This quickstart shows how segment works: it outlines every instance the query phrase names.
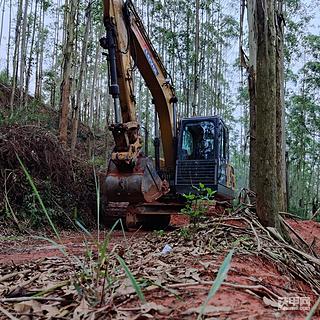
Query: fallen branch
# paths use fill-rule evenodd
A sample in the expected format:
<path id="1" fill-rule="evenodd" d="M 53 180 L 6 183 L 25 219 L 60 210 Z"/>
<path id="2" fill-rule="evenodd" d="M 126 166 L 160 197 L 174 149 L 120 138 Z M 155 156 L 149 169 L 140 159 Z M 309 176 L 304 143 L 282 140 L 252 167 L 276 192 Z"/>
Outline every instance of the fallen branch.
<path id="1" fill-rule="evenodd" d="M 9 312 L 0 306 L 0 312 L 1 312 L 11 320 L 19 320 L 19 319 L 15 317 Z"/>
<path id="2" fill-rule="evenodd" d="M 63 298 L 48 297 L 44 297 L 30 296 L 31 297 L 26 297 L 8 298 L 4 298 L 0 299 L 0 302 L 3 303 L 11 303 L 28 301 L 32 300 L 43 301 L 52 301 L 61 302 L 67 300 Z"/>

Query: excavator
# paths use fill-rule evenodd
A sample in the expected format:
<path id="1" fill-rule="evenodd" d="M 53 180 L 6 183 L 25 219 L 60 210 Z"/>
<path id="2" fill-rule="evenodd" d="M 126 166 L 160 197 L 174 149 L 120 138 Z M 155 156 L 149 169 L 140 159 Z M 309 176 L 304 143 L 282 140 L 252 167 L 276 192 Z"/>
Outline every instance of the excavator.
<path id="1" fill-rule="evenodd" d="M 228 129 L 220 116 L 194 117 L 177 120 L 177 98 L 170 76 L 150 40 L 142 22 L 131 0 L 103 0 L 104 9 L 103 22 L 107 34 L 99 40 L 101 47 L 107 51 L 102 54 L 107 56 L 109 72 L 109 92 L 112 97 L 114 112 L 114 122 L 109 127 L 114 139 L 115 144 L 107 170 L 101 177 L 103 221 L 113 221 L 121 213 L 128 228 L 134 228 L 142 224 L 162 229 L 170 223 L 170 214 L 174 213 L 182 204 L 181 199 L 183 194 L 196 191 L 195 187 L 201 183 L 215 191 L 216 198 L 227 201 L 233 199 L 235 186 L 234 169 L 229 163 L 229 150 Z M 155 157 L 154 161 L 142 153 L 142 139 L 136 113 L 136 100 L 134 92 L 134 71 L 137 67 L 152 95 L 156 114 L 158 119 L 155 123 Z M 164 161 L 160 160 L 161 145 Z M 118 209 L 125 203 L 125 211 Z"/>

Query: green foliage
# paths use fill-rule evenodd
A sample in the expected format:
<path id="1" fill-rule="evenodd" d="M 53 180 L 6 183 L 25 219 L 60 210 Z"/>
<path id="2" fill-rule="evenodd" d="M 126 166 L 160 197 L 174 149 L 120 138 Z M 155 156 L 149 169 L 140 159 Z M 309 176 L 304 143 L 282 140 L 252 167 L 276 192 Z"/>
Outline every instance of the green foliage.
<path id="1" fill-rule="evenodd" d="M 181 236 L 184 240 L 188 241 L 191 240 L 192 236 L 192 232 L 191 232 L 190 228 L 186 227 L 184 227 L 180 229 L 179 232 L 180 238 Z"/>
<path id="2" fill-rule="evenodd" d="M 32 189 L 36 199 L 39 201 L 40 206 L 48 221 L 50 226 L 57 237 L 60 241 L 60 235 L 51 218 L 50 215 L 41 198 L 37 188 L 36 187 L 32 178 L 24 165 L 20 159 L 18 155 L 17 156 L 18 160 L 28 181 Z"/>
<path id="3" fill-rule="evenodd" d="M 0 117 L 0 125 L 24 124 L 39 124 L 50 127 L 53 125 L 51 115 L 47 112 L 39 112 L 42 105 L 39 101 L 34 100 L 27 105 L 27 110 L 18 108 L 14 108 L 14 112 L 9 116 L 5 116 L 1 119 Z"/>
<path id="4" fill-rule="evenodd" d="M 214 197 L 215 191 L 201 183 L 200 183 L 198 187 L 193 186 L 195 192 L 187 194 L 183 194 L 183 196 L 186 200 L 186 205 L 180 212 L 189 216 L 192 221 L 196 224 L 201 216 L 203 216 L 207 211 L 210 205 L 214 204 Z"/>
<path id="5" fill-rule="evenodd" d="M 74 275 L 77 279 L 75 285 L 78 289 L 79 295 L 89 294 L 91 295 L 86 297 L 93 306 L 96 306 L 100 301 L 100 305 L 105 293 L 105 283 L 107 280 L 107 291 L 117 279 L 108 274 L 108 261 L 111 257 L 108 251 L 110 238 L 113 231 L 118 223 L 120 222 L 124 235 L 124 231 L 121 220 L 120 218 L 113 226 L 101 244 L 98 237 L 98 242 L 94 241 L 98 249 L 97 259 L 95 261 L 90 248 L 87 245 L 87 256 L 90 264 L 86 265 L 80 261 L 78 257 L 71 257 L 77 260 L 78 264 L 82 266 L 81 270 Z M 60 234 L 50 216 L 49 212 L 46 207 L 32 178 L 19 157 L 17 156 L 18 160 L 29 183 L 32 189 L 34 197 L 31 201 L 31 207 L 35 209 L 35 199 L 39 202 L 41 208 L 46 217 L 48 222 L 59 242 L 61 242 Z M 141 302 L 146 304 L 146 300 L 138 282 L 122 258 L 116 254 L 112 254 L 118 261 L 121 267 L 122 267 L 136 292 Z M 92 296 L 92 290 L 87 290 L 86 285 L 90 287 L 93 282 L 96 283 L 97 288 L 100 281 L 104 282 L 102 288 L 103 292 L 98 292 L 95 290 Z M 70 258 L 62 244 L 60 245 L 51 239 L 47 238 L 41 238 L 47 240 L 55 246 L 68 258 Z M 92 236 L 90 232 L 78 221 L 76 221 L 77 226 L 88 236 Z M 99 216 L 99 205 L 100 201 L 99 196 L 97 198 L 98 214 Z M 100 193 L 98 184 L 96 184 L 97 193 Z M 99 296 L 101 300 L 98 299 Z"/>
<path id="6" fill-rule="evenodd" d="M 200 320 L 205 311 L 205 309 L 208 303 L 214 296 L 219 289 L 226 278 L 231 265 L 232 255 L 233 257 L 234 250 L 232 249 L 225 258 L 219 269 L 216 279 L 215 279 L 209 292 L 205 302 L 204 303 L 201 307 L 200 312 L 196 320 Z"/>
<path id="7" fill-rule="evenodd" d="M 154 234 L 159 237 L 163 237 L 165 235 L 165 231 L 161 229 L 162 230 L 154 230 Z"/>
<path id="8" fill-rule="evenodd" d="M 5 70 L 1 70 L 0 73 L 0 84 L 2 84 L 9 85 L 10 83 L 10 79 L 9 79 Z"/>
<path id="9" fill-rule="evenodd" d="M 88 161 L 88 163 L 95 167 L 100 168 L 100 167 L 104 168 L 106 164 L 106 160 L 104 155 L 102 156 L 96 156 L 92 158 L 92 159 Z"/>
<path id="10" fill-rule="evenodd" d="M 308 35 L 304 37 L 304 55 L 305 63 L 296 75 L 296 85 L 300 87 L 299 92 L 293 92 L 287 101 L 287 109 L 289 116 L 287 122 L 288 163 L 289 167 L 288 177 L 289 179 L 289 210 L 294 213 L 304 218 L 309 218 L 313 206 L 319 207 L 320 202 L 319 187 L 319 179 L 316 174 L 320 169 L 319 155 L 320 145 L 319 139 L 320 133 L 320 107 L 319 103 L 320 73 L 320 65 L 318 61 L 320 56 L 320 37 L 316 35 Z"/>
<path id="11" fill-rule="evenodd" d="M 137 281 L 131 272 L 123 259 L 119 256 L 117 256 L 117 259 L 124 270 L 131 283 L 137 294 L 139 298 L 142 303 L 146 303 L 146 299 L 145 298 Z"/>

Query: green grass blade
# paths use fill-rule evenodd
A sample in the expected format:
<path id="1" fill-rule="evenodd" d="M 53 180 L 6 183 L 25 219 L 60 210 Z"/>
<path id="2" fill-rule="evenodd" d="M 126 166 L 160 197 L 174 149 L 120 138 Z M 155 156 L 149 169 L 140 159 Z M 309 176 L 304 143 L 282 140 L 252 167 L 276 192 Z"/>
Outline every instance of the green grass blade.
<path id="1" fill-rule="evenodd" d="M 313 306 L 307 316 L 305 320 L 311 320 L 318 307 L 320 304 L 320 296 Z"/>
<path id="2" fill-rule="evenodd" d="M 87 235 L 91 237 L 93 235 L 79 222 L 81 221 L 75 220 L 75 222 L 76 226 L 77 226 Z"/>
<path id="3" fill-rule="evenodd" d="M 119 218 L 119 219 L 115 221 L 115 222 L 109 231 L 107 235 L 108 238 L 111 237 L 112 233 L 116 227 L 120 222 L 121 225 L 121 218 Z"/>
<path id="4" fill-rule="evenodd" d="M 99 249 L 99 266 L 101 267 L 103 264 L 105 260 L 106 254 L 108 247 L 109 243 L 112 233 L 118 224 L 119 224 L 119 222 L 122 227 L 121 220 L 122 219 L 117 219 L 109 231 L 104 240 L 102 244 L 103 245 L 98 245 Z"/>
<path id="5" fill-rule="evenodd" d="M 117 259 L 124 270 L 131 283 L 137 294 L 139 298 L 142 303 L 146 303 L 146 300 L 140 287 L 135 278 L 129 269 L 125 262 L 120 256 L 116 256 Z"/>
<path id="6" fill-rule="evenodd" d="M 34 183 L 32 178 L 24 165 L 18 155 L 16 155 L 19 162 L 28 181 L 31 186 L 33 191 L 35 195 L 38 200 L 41 207 L 46 216 L 47 219 L 52 229 L 59 240 L 61 240 L 59 233 L 50 217 L 48 212 L 37 189 Z"/>
<path id="7" fill-rule="evenodd" d="M 213 297 L 216 293 L 222 284 L 226 277 L 229 269 L 230 269 L 232 256 L 234 252 L 233 248 L 227 255 L 219 269 L 216 279 L 215 279 L 209 292 L 205 302 L 202 306 L 198 317 L 197 320 L 200 320 L 203 314 L 208 303 Z"/>
<path id="8" fill-rule="evenodd" d="M 97 211 L 97 229 L 98 234 L 97 239 L 98 237 L 98 244 L 100 241 L 100 185 L 97 176 L 95 167 L 93 164 L 93 170 L 95 185 L 96 193 Z"/>
<path id="9" fill-rule="evenodd" d="M 48 241 L 50 243 L 66 257 L 68 256 L 68 253 L 66 252 L 64 247 L 60 244 L 59 244 L 53 240 L 49 238 L 40 236 L 34 236 L 36 237 L 32 237 L 36 239 Z"/>
<path id="10" fill-rule="evenodd" d="M 65 257 L 70 258 L 69 254 L 68 253 L 65 249 L 65 246 L 62 244 L 60 244 L 49 238 L 40 236 L 34 236 L 33 238 L 37 239 L 42 240 L 48 241 L 50 243 L 65 256 Z M 76 256 L 72 256 L 73 259 L 83 268 L 84 268 L 84 266 L 80 259 Z"/>

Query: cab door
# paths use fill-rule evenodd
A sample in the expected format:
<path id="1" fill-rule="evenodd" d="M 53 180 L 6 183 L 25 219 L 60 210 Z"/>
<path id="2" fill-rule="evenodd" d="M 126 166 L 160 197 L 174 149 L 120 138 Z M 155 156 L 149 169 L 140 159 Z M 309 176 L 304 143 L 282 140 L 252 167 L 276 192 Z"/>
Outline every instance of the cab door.
<path id="1" fill-rule="evenodd" d="M 218 144 L 218 156 L 219 162 L 218 177 L 218 183 L 227 186 L 227 166 L 229 161 L 228 156 L 228 131 L 225 125 L 224 125 L 221 121 L 219 125 Z"/>

